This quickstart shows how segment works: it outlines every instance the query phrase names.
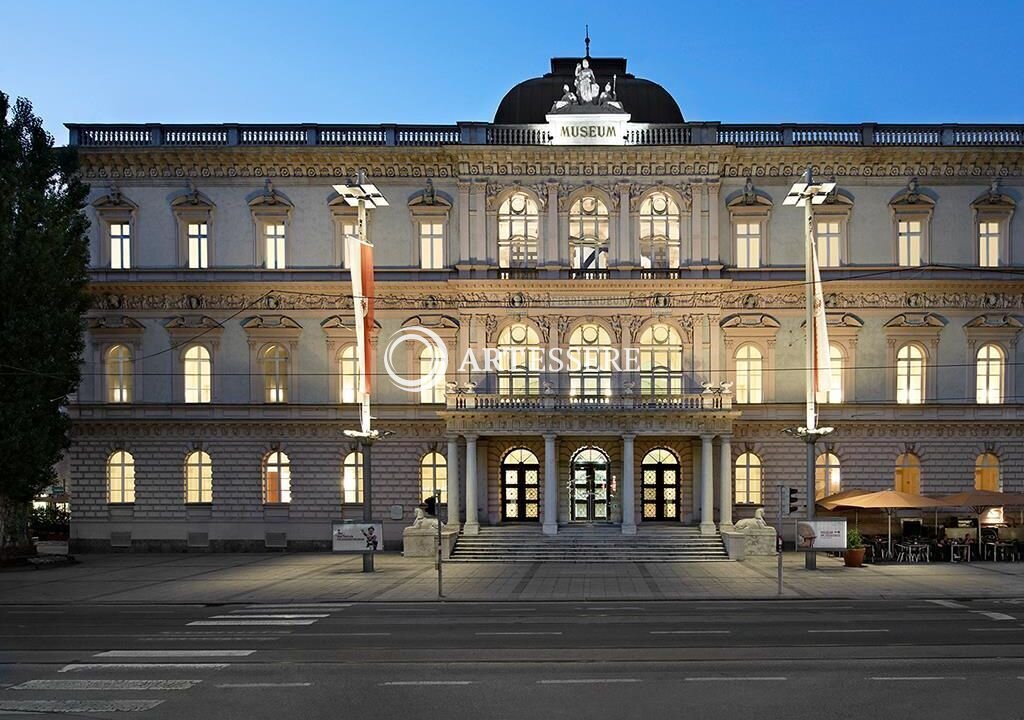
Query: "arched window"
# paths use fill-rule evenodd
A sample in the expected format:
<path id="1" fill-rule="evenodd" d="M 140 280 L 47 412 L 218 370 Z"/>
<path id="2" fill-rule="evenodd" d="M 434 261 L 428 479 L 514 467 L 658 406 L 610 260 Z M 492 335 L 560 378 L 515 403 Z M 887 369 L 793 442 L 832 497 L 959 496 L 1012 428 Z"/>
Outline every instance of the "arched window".
<path id="1" fill-rule="evenodd" d="M 740 346 L 736 351 L 735 360 L 736 364 L 735 387 L 735 403 L 763 403 L 763 360 L 761 351 L 755 346 L 749 343 Z"/>
<path id="2" fill-rule="evenodd" d="M 977 361 L 976 372 L 976 398 L 978 404 L 1000 404 L 1003 400 L 1003 381 L 1005 357 L 1003 351 L 997 344 L 986 344 L 979 349 L 976 357 Z"/>
<path id="3" fill-rule="evenodd" d="M 211 366 L 210 353 L 205 347 L 198 345 L 193 345 L 184 352 L 184 386 L 186 403 L 211 403 Z"/>
<path id="4" fill-rule="evenodd" d="M 818 455 L 815 465 L 815 498 L 819 499 L 841 491 L 841 473 L 839 459 L 834 453 L 826 452 Z"/>
<path id="5" fill-rule="evenodd" d="M 504 328 L 499 334 L 497 343 L 498 347 L 498 393 L 507 396 L 533 395 L 538 393 L 540 388 L 540 371 L 542 358 L 539 335 L 533 327 L 523 323 L 518 323 Z"/>
<path id="6" fill-rule="evenodd" d="M 361 452 L 353 451 L 345 455 L 342 462 L 341 489 L 342 502 L 346 504 L 358 504 L 363 502 L 363 462 Z"/>
<path id="7" fill-rule="evenodd" d="M 914 344 L 908 344 L 900 347 L 897 354 L 897 388 L 896 399 L 898 404 L 920 404 L 924 402 L 924 384 L 925 362 L 924 351 L 918 346 Z"/>
<path id="8" fill-rule="evenodd" d="M 210 457 L 205 451 L 197 450 L 187 454 L 185 464 L 186 486 L 186 503 L 212 503 L 212 465 Z"/>
<path id="9" fill-rule="evenodd" d="M 107 382 L 107 401 L 111 403 L 128 403 L 132 401 L 133 389 L 133 367 L 132 354 L 128 347 L 119 344 L 112 347 L 107 351 L 105 367 Z"/>
<path id="10" fill-rule="evenodd" d="M 762 504 L 762 464 L 758 455 L 750 452 L 745 452 L 736 458 L 735 469 L 735 501 L 740 504 Z"/>
<path id="11" fill-rule="evenodd" d="M 611 395 L 611 338 L 608 332 L 600 325 L 589 323 L 575 327 L 570 336 L 567 363 L 569 367 L 571 396 L 585 402 L 605 399 Z"/>
<path id="12" fill-rule="evenodd" d="M 683 350 L 681 336 L 675 328 L 668 324 L 658 323 L 648 327 L 641 333 L 639 341 L 640 377 L 640 393 L 646 395 L 678 395 L 683 393 Z"/>
<path id="13" fill-rule="evenodd" d="M 107 462 L 108 498 L 109 503 L 133 503 L 135 499 L 135 468 L 133 455 L 127 451 L 119 450 L 111 454 Z"/>
<path id="14" fill-rule="evenodd" d="M 639 216 L 640 228 L 640 243 L 641 267 L 655 269 L 677 269 L 680 265 L 680 213 L 678 205 L 672 197 L 665 193 L 658 191 L 650 194 L 641 203 Z"/>
<path id="15" fill-rule="evenodd" d="M 816 401 L 820 404 L 835 404 L 842 403 L 844 398 L 843 375 L 844 354 L 842 348 L 834 343 L 830 343 L 830 385 L 828 390 L 816 392 Z"/>
<path id="16" fill-rule="evenodd" d="M 290 460 L 285 453 L 278 451 L 273 451 L 267 457 L 264 464 L 264 502 L 268 504 L 290 503 Z"/>
<path id="17" fill-rule="evenodd" d="M 574 277 L 592 277 L 603 276 L 608 264 L 609 216 L 607 205 L 595 196 L 585 196 L 576 200 L 571 206 L 569 214 L 569 229 L 570 259 Z"/>
<path id="18" fill-rule="evenodd" d="M 983 453 L 977 457 L 975 465 L 975 488 L 978 490 L 1001 491 L 1001 478 L 999 458 L 993 453 Z"/>
<path id="19" fill-rule="evenodd" d="M 282 345 L 274 344 L 265 348 L 261 356 L 261 363 L 264 381 L 264 401 L 268 403 L 282 403 L 288 401 L 288 390 L 289 356 L 288 352 Z"/>
<path id="20" fill-rule="evenodd" d="M 895 491 L 917 494 L 921 493 L 921 464 L 919 459 L 914 453 L 903 453 L 896 458 L 894 485 Z"/>
<path id="21" fill-rule="evenodd" d="M 435 450 L 425 454 L 421 460 L 420 466 L 421 498 L 425 498 L 434 496 L 435 488 L 440 491 L 440 500 L 442 504 L 447 503 L 447 465 L 446 458 Z"/>
<path id="22" fill-rule="evenodd" d="M 498 212 L 498 259 L 500 268 L 533 268 L 537 266 L 539 227 L 539 214 L 537 202 L 525 192 L 516 192 L 509 196 L 501 205 Z"/>
<path id="23" fill-rule="evenodd" d="M 420 390 L 420 403 L 430 404 L 445 403 L 445 378 L 443 374 L 438 374 L 432 384 L 423 386 Z M 435 356 L 434 347 L 429 343 L 420 351 L 418 359 L 420 380 L 427 380 L 436 370 L 435 363 L 439 361 Z"/>
<path id="24" fill-rule="evenodd" d="M 338 354 L 338 364 L 340 399 L 340 403 L 356 403 L 359 381 L 359 367 L 356 345 L 349 345 L 342 348 Z"/>

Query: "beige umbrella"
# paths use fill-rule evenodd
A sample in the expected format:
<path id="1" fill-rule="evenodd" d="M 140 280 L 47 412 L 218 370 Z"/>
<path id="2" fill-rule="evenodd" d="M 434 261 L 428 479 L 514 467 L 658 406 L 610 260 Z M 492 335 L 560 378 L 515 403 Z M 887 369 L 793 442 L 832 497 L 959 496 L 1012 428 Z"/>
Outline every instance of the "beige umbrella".
<path id="1" fill-rule="evenodd" d="M 841 501 L 842 506 L 867 509 L 871 508 L 884 510 L 888 517 L 888 547 L 890 558 L 892 554 L 891 520 L 893 513 L 899 509 L 913 508 L 918 509 L 923 508 L 946 507 L 947 503 L 936 499 L 921 495 L 893 490 L 885 490 L 857 496 Z"/>
<path id="2" fill-rule="evenodd" d="M 943 497 L 939 499 L 945 507 L 965 507 L 973 510 L 977 517 L 978 536 L 977 540 L 978 544 L 977 549 L 980 555 L 981 549 L 981 517 L 987 509 L 1006 506 L 1024 506 L 1024 494 L 1007 493 L 995 491 L 975 489 Z"/>
<path id="3" fill-rule="evenodd" d="M 826 510 L 830 511 L 847 504 L 844 501 L 858 496 L 870 494 L 871 491 L 860 489 L 848 489 L 822 498 L 816 501 L 816 504 Z"/>

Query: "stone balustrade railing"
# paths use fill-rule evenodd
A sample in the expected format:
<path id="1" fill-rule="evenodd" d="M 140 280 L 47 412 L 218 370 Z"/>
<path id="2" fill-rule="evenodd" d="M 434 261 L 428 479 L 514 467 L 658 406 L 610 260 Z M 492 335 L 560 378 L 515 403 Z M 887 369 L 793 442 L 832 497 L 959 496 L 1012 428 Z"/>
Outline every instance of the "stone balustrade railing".
<path id="1" fill-rule="evenodd" d="M 448 410 L 528 411 L 532 410 L 571 411 L 643 410 L 650 411 L 686 411 L 727 410 L 732 408 L 732 395 L 730 391 L 719 388 L 677 395 L 626 395 L 573 396 L 564 394 L 506 395 L 490 393 L 479 393 L 461 388 L 446 395 L 446 405 Z"/>
<path id="2" fill-rule="evenodd" d="M 546 125 L 494 125 L 486 123 L 460 123 L 453 125 L 233 125 L 118 125 L 68 124 L 71 145 L 82 148 L 264 146 L 387 146 L 432 147 L 448 145 L 484 145 L 517 146 L 549 145 L 552 138 Z M 756 125 L 752 124 L 725 124 L 710 122 L 672 125 L 639 125 L 629 127 L 625 140 L 626 145 L 650 146 L 727 145 L 750 147 L 831 147 L 1024 147 L 1024 125 L 885 125 L 872 123 L 839 125 L 813 124 Z"/>

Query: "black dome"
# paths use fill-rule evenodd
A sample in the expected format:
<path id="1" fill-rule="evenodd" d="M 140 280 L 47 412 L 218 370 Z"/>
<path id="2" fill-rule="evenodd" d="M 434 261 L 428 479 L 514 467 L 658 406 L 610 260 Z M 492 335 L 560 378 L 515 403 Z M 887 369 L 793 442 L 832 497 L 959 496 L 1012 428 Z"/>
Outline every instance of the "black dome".
<path id="1" fill-rule="evenodd" d="M 589 58 L 590 65 L 602 87 L 616 75 L 617 98 L 630 115 L 631 122 L 676 124 L 684 122 L 682 114 L 675 100 L 662 86 L 626 72 L 626 58 Z M 583 58 L 552 58 L 551 71 L 543 76 L 530 79 L 516 85 L 506 94 L 500 103 L 494 117 L 494 124 L 519 124 L 544 123 L 553 103 L 562 96 L 565 83 L 573 87 L 575 67 Z"/>

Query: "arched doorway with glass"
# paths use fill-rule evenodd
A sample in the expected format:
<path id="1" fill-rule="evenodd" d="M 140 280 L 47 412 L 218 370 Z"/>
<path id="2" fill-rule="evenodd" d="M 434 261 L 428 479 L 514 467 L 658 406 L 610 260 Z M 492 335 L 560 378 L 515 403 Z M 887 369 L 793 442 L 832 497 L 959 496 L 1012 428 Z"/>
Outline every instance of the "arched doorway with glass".
<path id="1" fill-rule="evenodd" d="M 502 522 L 535 522 L 539 520 L 540 482 L 539 463 L 536 454 L 525 448 L 514 448 L 504 455 L 501 465 L 501 502 Z"/>
<path id="2" fill-rule="evenodd" d="M 609 459 L 607 453 L 595 446 L 586 446 L 577 450 L 571 458 L 570 501 L 570 521 L 580 523 L 607 523 L 610 519 Z"/>
<path id="3" fill-rule="evenodd" d="M 667 448 L 655 448 L 645 455 L 641 463 L 642 493 L 642 518 L 644 522 L 661 521 L 679 521 L 680 496 L 679 480 L 680 476 L 680 465 L 677 457 Z"/>

